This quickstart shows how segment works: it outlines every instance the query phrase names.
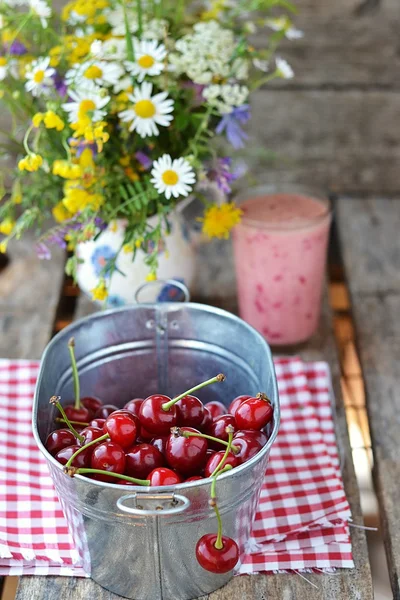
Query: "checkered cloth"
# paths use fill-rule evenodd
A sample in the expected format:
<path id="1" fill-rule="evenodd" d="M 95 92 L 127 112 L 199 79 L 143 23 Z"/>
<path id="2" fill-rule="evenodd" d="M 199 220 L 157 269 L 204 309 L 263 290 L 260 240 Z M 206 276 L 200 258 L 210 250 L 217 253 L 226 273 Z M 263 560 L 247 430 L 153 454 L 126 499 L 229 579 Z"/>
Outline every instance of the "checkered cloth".
<path id="1" fill-rule="evenodd" d="M 300 358 L 277 358 L 275 362 L 281 401 L 281 429 L 271 451 L 270 461 L 262 489 L 252 535 L 247 544 L 245 557 L 237 574 L 346 567 L 353 567 L 348 525 L 351 515 L 342 482 L 331 411 L 330 368 L 324 363 L 303 363 Z M 31 432 L 32 398 L 39 366 L 37 362 L 22 360 L 0 360 L 0 434 L 2 441 L 0 448 L 0 575 L 64 575 L 85 576 L 53 487 L 45 461 L 38 449 Z"/>

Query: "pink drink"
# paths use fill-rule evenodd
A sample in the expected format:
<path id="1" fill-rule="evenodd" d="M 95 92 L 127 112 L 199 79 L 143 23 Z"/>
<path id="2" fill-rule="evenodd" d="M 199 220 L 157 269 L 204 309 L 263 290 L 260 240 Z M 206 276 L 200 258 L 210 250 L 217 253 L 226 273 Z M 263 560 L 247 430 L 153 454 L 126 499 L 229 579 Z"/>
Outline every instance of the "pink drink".
<path id="1" fill-rule="evenodd" d="M 259 194 L 240 205 L 244 212 L 242 221 L 234 230 L 233 234 L 240 316 L 264 335 L 272 345 L 281 345 L 297 343 L 307 340 L 317 328 L 320 313 L 321 297 L 324 278 L 328 237 L 331 218 L 328 202 L 304 195 L 283 193 L 264 195 Z"/>

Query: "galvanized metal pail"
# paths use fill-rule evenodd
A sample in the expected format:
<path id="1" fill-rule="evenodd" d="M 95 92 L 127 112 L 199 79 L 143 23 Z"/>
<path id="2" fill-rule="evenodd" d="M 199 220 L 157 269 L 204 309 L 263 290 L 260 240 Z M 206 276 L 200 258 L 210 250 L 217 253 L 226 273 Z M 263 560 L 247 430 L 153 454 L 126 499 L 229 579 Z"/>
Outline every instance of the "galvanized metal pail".
<path id="1" fill-rule="evenodd" d="M 246 463 L 217 479 L 217 493 L 224 533 L 237 541 L 243 554 L 250 533 L 271 446 L 277 434 L 279 423 L 279 404 L 276 380 L 270 351 L 264 339 L 253 329 L 237 317 L 222 310 L 198 304 L 157 303 L 140 305 L 97 313 L 66 328 L 50 342 L 43 356 L 34 402 L 33 429 L 38 444 L 46 459 L 78 552 L 85 568 L 94 580 L 112 592 L 138 600 L 184 600 L 208 594 L 226 583 L 233 574 L 216 575 L 206 571 L 196 562 L 195 545 L 202 535 L 216 531 L 217 523 L 209 503 L 211 480 L 197 481 L 171 487 L 148 488 L 101 483 L 81 476 L 69 477 L 63 473 L 62 467 L 45 449 L 43 443 L 54 426 L 54 408 L 48 404 L 52 394 L 60 395 L 64 404 L 74 396 L 67 340 L 74 335 L 83 395 L 96 395 L 106 402 L 122 406 L 133 397 L 145 397 L 158 391 L 172 397 L 219 372 L 226 373 L 226 382 L 203 389 L 198 395 L 203 401 L 220 400 L 227 406 L 236 395 L 264 391 L 274 404 L 274 421 L 269 428 L 269 441 L 259 453 Z"/>

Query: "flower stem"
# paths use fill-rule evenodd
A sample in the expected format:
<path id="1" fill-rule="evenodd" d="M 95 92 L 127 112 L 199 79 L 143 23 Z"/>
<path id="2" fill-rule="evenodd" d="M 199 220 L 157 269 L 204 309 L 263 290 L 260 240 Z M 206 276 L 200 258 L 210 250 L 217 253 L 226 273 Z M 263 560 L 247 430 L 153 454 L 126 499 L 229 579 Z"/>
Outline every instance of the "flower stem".
<path id="1" fill-rule="evenodd" d="M 102 442 L 106 440 L 110 437 L 108 433 L 107 433 L 98 438 L 89 442 L 83 446 L 82 446 L 70 457 L 65 466 L 67 468 L 71 466 L 73 461 L 77 455 L 78 455 L 82 452 L 89 447 Z M 82 441 L 84 441 L 84 438 L 82 438 Z"/>
<path id="2" fill-rule="evenodd" d="M 73 425 L 77 425 L 86 427 L 90 425 L 89 424 L 88 422 L 82 422 L 73 420 L 69 420 L 69 423 Z M 55 420 L 56 422 L 61 423 L 66 423 L 65 419 L 61 417 L 56 417 Z"/>
<path id="3" fill-rule="evenodd" d="M 146 480 L 138 479 L 128 476 L 103 470 L 98 469 L 86 468 L 78 468 L 73 474 L 88 474 L 92 473 L 110 476 L 131 482 L 134 484 L 144 486 L 150 486 L 150 480 Z"/>
<path id="4" fill-rule="evenodd" d="M 134 60 L 134 48 L 131 34 L 129 24 L 128 16 L 126 8 L 126 0 L 122 0 L 121 2 L 123 10 L 124 23 L 125 27 L 125 36 L 127 51 L 127 57 L 128 61 L 133 62 Z"/>
<path id="5" fill-rule="evenodd" d="M 207 434 L 199 433 L 188 431 L 180 431 L 180 435 L 184 437 L 199 437 L 210 440 L 211 441 L 217 442 L 226 446 L 230 443 L 226 441 Z M 229 449 L 235 454 L 240 450 L 237 446 L 231 445 Z"/>
<path id="6" fill-rule="evenodd" d="M 70 430 L 81 443 L 84 441 L 84 437 L 79 434 L 75 429 L 69 420 L 60 402 L 59 401 L 60 397 L 56 396 L 52 396 L 50 400 L 50 403 L 56 406 L 60 412 L 62 416 L 64 421 Z"/>
<path id="7" fill-rule="evenodd" d="M 222 382 L 227 378 L 222 374 L 218 374 L 218 375 L 199 384 L 190 389 L 169 401 L 163 404 L 162 405 L 162 409 L 166 412 L 177 402 L 181 399 L 188 395 L 209 385 L 218 382 Z"/>
<path id="8" fill-rule="evenodd" d="M 143 13 L 141 0 L 137 0 L 137 8 L 138 28 L 138 37 L 140 38 L 142 34 L 143 26 Z"/>
<path id="9" fill-rule="evenodd" d="M 75 342 L 74 338 L 70 338 L 68 342 L 68 346 L 70 354 L 72 370 L 73 374 L 74 391 L 75 397 L 75 408 L 77 409 L 81 408 L 80 397 L 80 387 L 79 376 L 76 361 L 74 347 L 75 349 Z"/>
<path id="10" fill-rule="evenodd" d="M 32 123 L 28 128 L 24 136 L 23 141 L 23 145 L 25 150 L 27 154 L 28 155 L 32 154 L 28 144 L 28 140 L 29 136 L 32 131 L 34 127 Z"/>

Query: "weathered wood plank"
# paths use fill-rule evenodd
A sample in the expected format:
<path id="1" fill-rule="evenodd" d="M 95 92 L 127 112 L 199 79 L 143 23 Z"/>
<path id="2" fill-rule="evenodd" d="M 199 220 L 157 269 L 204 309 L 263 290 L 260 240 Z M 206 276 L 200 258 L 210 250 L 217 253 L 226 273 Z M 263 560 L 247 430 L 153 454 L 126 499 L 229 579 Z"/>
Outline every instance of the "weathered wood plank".
<path id="1" fill-rule="evenodd" d="M 235 578 L 225 587 L 209 596 L 209 600 L 231 600 L 235 598 L 246 600 L 263 600 L 267 598 L 271 600 L 295 600 L 306 596 L 311 600 L 371 600 L 373 595 L 365 535 L 361 529 L 352 529 L 352 540 L 356 569 L 328 575 L 306 575 L 318 588 L 312 587 L 297 575 L 278 575 Z M 357 485 L 353 465 L 340 389 L 340 373 L 333 333 L 331 313 L 325 296 L 323 315 L 318 333 L 311 342 L 298 349 L 306 360 L 327 360 L 331 366 L 335 393 L 335 420 L 344 481 L 347 495 L 350 502 L 355 523 L 362 523 L 362 519 Z M 196 296 L 199 301 L 209 302 L 236 311 L 235 282 L 231 249 L 229 243 L 216 241 L 202 246 L 199 252 L 197 291 Z M 76 580 L 56 578 L 23 578 L 21 582 L 16 600 L 26 600 L 32 597 L 42 597 L 48 600 L 58 600 L 59 596 L 66 600 L 117 600 L 118 597 L 104 590 L 90 580 Z M 78 302 L 77 316 L 81 317 L 92 313 L 94 305 L 82 295 Z"/>
<path id="2" fill-rule="evenodd" d="M 344 260 L 348 275 L 358 346 L 366 389 L 366 396 L 374 459 L 374 480 L 380 508 L 383 534 L 388 560 L 392 589 L 395 600 L 400 600 L 400 506 L 398 501 L 400 476 L 399 435 L 400 396 L 398 392 L 400 383 L 400 279 L 399 275 L 400 257 L 400 201 L 380 199 L 366 202 L 360 199 L 339 199 L 337 210 Z"/>
<path id="3" fill-rule="evenodd" d="M 318 91 L 261 90 L 254 95 L 252 103 L 253 115 L 250 126 L 251 141 L 248 147 L 252 154 L 258 153 L 260 147 L 276 152 L 276 160 L 270 163 L 261 154 L 259 159 L 250 159 L 251 170 L 261 182 L 274 183 L 293 182 L 316 186 L 345 193 L 360 193 L 363 189 L 369 194 L 377 193 L 390 195 L 400 189 L 399 174 L 400 168 L 400 129 L 392 125 L 400 120 L 400 92 L 362 91 L 339 92 L 330 90 Z"/>
<path id="4" fill-rule="evenodd" d="M 8 265 L 0 274 L 0 356 L 12 358 L 40 358 L 43 351 L 50 338 L 56 310 L 59 299 L 63 277 L 64 253 L 58 249 L 53 251 L 53 261 L 41 261 L 36 257 L 31 237 L 27 237 L 15 243 L 10 242 L 8 254 L 10 258 Z"/>

